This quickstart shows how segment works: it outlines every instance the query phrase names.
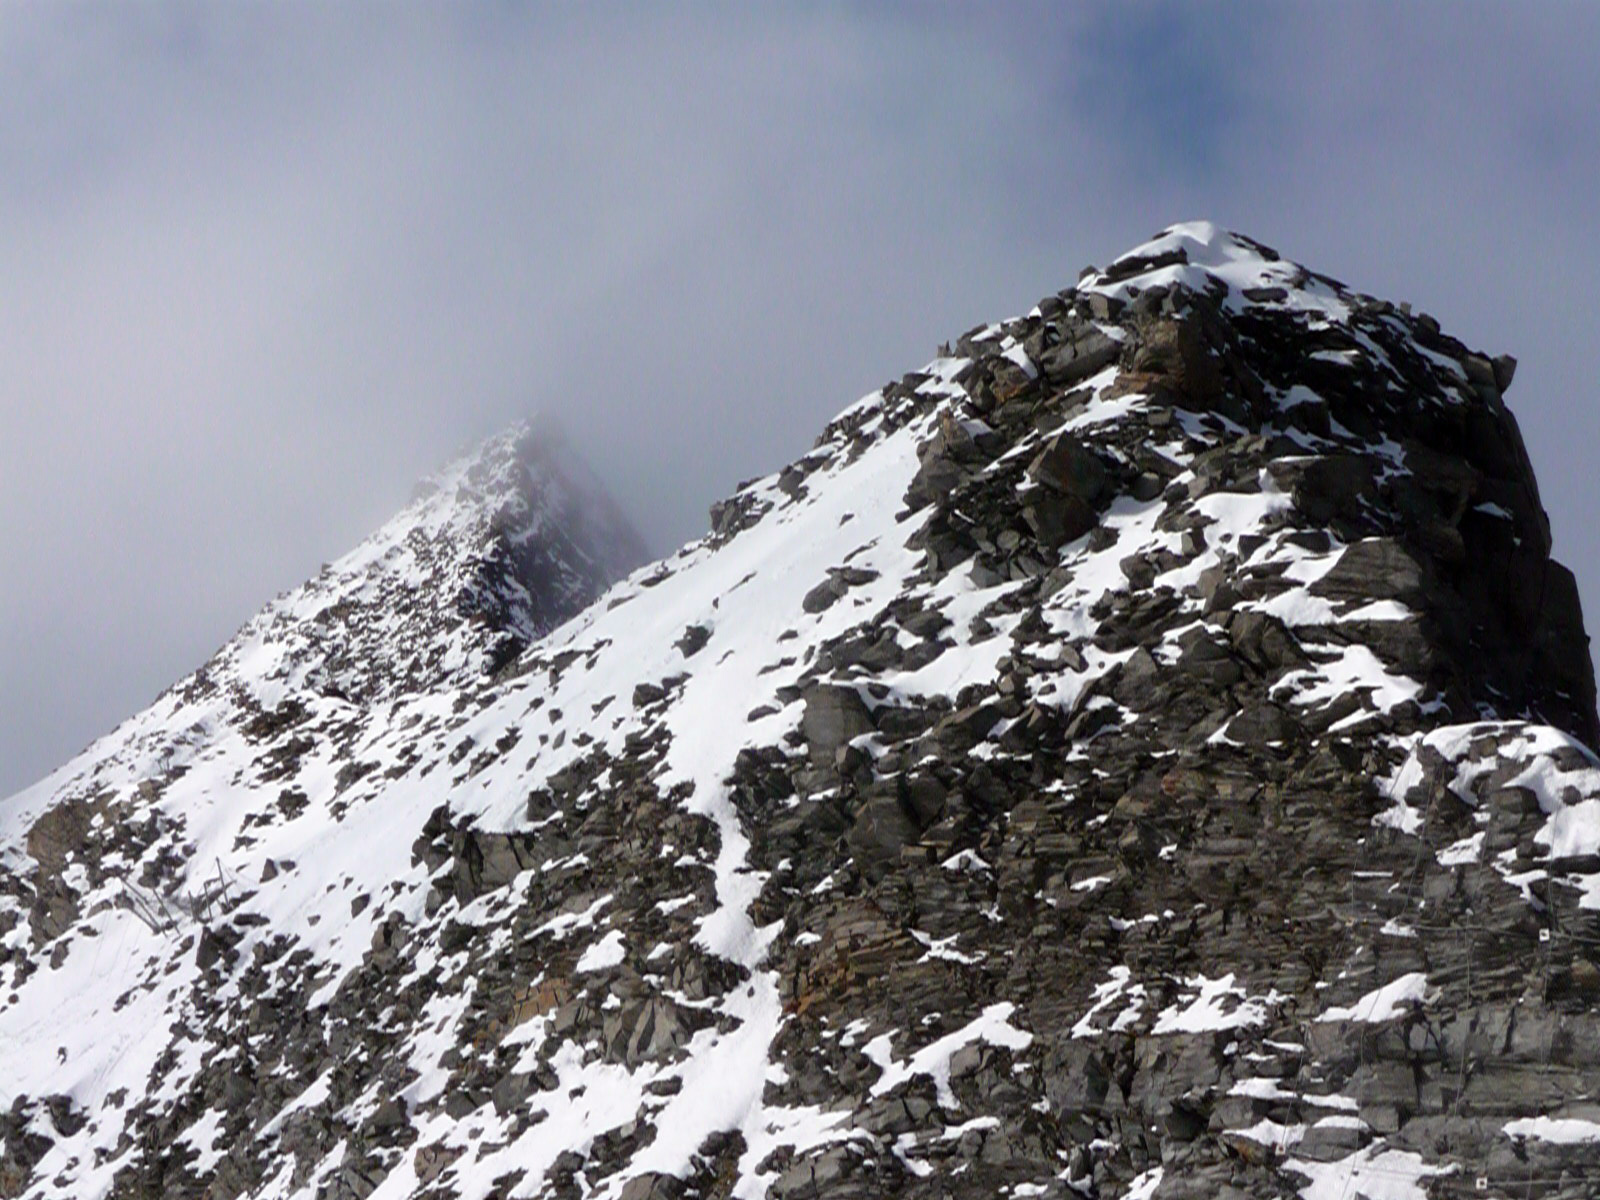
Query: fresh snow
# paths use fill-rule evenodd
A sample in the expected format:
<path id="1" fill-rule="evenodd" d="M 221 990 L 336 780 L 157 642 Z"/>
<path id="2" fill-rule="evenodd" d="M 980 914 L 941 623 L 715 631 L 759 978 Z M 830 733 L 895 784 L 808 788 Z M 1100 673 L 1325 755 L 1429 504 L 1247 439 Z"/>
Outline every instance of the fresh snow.
<path id="1" fill-rule="evenodd" d="M 1430 1165 L 1413 1151 L 1386 1148 L 1376 1143 L 1342 1159 L 1326 1163 L 1289 1159 L 1283 1165 L 1285 1170 L 1307 1177 L 1311 1182 L 1298 1192 L 1302 1200 L 1429 1200 L 1423 1182 L 1430 1178 L 1453 1173 L 1453 1169 Z"/>
<path id="2" fill-rule="evenodd" d="M 1330 1007 L 1316 1019 L 1321 1022 L 1346 1021 L 1369 1023 L 1380 1023 L 1406 1014 L 1424 1001 L 1428 982 L 1424 973 L 1413 972 L 1405 974 L 1385 985 L 1363 995 L 1354 1005 L 1346 1007 Z"/>
<path id="3" fill-rule="evenodd" d="M 1284 999 L 1275 992 L 1263 997 L 1251 997 L 1243 987 L 1236 985 L 1234 973 L 1215 979 L 1197 975 L 1184 980 L 1184 988 L 1192 994 L 1160 1012 L 1152 1030 L 1152 1034 L 1211 1032 L 1265 1024 L 1274 1008 Z"/>
<path id="4" fill-rule="evenodd" d="M 872 1085 L 871 1094 L 875 1096 L 884 1094 L 919 1074 L 933 1080 L 941 1106 L 948 1110 L 960 1108 L 950 1084 L 950 1061 L 957 1051 L 972 1043 L 985 1043 L 1016 1051 L 1025 1049 L 1033 1043 L 1033 1034 L 1010 1025 L 1009 1020 L 1016 1008 L 1008 1001 L 988 1006 L 974 1021 L 913 1053 L 906 1061 L 897 1060 L 893 1055 L 890 1035 L 881 1035 L 864 1046 L 862 1052 L 880 1068 L 880 1078 Z"/>
<path id="5" fill-rule="evenodd" d="M 1576 1118 L 1557 1118 L 1541 1116 L 1514 1120 L 1504 1126 L 1504 1134 L 1514 1138 L 1527 1138 L 1551 1143 L 1568 1145 L 1600 1142 L 1600 1122 Z"/>

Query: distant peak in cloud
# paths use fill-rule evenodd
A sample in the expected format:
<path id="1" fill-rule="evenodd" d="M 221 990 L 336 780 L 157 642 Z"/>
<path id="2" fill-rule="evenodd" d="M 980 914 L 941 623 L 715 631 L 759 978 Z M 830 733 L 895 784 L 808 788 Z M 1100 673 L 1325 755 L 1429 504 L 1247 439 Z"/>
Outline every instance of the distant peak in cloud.
<path id="1" fill-rule="evenodd" d="M 527 644 L 576 614 L 610 584 L 646 558 L 643 543 L 608 493 L 550 422 L 538 417 L 515 421 L 419 484 L 411 502 L 356 548 L 262 610 L 209 663 L 177 689 L 183 696 L 206 691 L 239 671 L 241 663 L 269 664 L 267 673 L 286 687 L 308 687 L 324 695 L 363 704 L 464 682 L 511 659 Z"/>

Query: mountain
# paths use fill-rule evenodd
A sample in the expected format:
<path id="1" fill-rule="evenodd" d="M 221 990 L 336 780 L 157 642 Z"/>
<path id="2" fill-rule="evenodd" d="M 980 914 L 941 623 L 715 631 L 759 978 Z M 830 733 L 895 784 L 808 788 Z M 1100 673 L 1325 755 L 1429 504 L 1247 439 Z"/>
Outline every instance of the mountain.
<path id="1" fill-rule="evenodd" d="M 970 330 L 926 366 L 845 409 L 804 456 L 714 507 L 709 536 L 594 593 L 634 545 L 590 484 L 566 484 L 521 434 L 491 445 L 348 558 L 267 608 L 211 664 L 0 812 L 0 1198 L 576 1198 L 990 1196 L 1063 1198 L 1589 1196 L 1600 1176 L 1600 722 L 1576 586 L 1557 562 L 1522 439 L 1503 399 L 1516 363 L 1470 351 L 1423 314 L 1354 292 L 1236 233 L 1177 225 L 1018 318 Z"/>
<path id="2" fill-rule="evenodd" d="M 191 693 L 215 681 L 270 682 L 290 699 L 309 690 L 362 705 L 453 687 L 514 658 L 527 645 L 578 613 L 610 583 L 647 558 L 642 543 L 600 485 L 547 423 L 523 422 L 489 440 L 417 487 L 413 503 L 350 554 L 260 614 L 186 686 Z"/>

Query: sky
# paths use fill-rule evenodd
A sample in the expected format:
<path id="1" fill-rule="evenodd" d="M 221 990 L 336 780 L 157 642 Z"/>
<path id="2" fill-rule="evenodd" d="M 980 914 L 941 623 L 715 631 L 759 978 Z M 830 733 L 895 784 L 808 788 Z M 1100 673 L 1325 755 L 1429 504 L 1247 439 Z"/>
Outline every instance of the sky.
<path id="1" fill-rule="evenodd" d="M 1017 314 L 1174 221 L 1210 218 L 1366 292 L 1414 302 L 1470 345 L 1521 360 L 1512 392 L 1562 559 L 1575 568 L 1591 619 L 1600 620 L 1600 390 L 1594 372 L 1600 264 L 1600 6 L 1588 3 L 735 5 L 338 4 L 44 4 L 0 5 L 0 796 L 39 778 L 206 659 L 257 607 L 348 549 L 405 503 L 414 483 L 463 448 L 531 412 L 552 415 L 660 554 L 705 531 L 709 503 L 804 452 L 836 410 L 929 359 L 938 343 L 978 323 Z"/>

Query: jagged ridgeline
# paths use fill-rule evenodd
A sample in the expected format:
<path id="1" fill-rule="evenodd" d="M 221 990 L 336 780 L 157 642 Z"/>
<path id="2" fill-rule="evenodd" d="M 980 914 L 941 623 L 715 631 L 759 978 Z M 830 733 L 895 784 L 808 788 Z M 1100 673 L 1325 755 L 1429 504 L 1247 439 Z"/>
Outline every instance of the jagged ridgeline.
<path id="1" fill-rule="evenodd" d="M 1573 576 L 1557 563 L 1523 443 L 1503 400 L 1515 363 L 1470 351 L 1425 316 L 1351 291 L 1244 238 L 1198 223 L 1176 227 L 1016 319 L 971 331 L 924 368 L 847 408 L 802 459 L 717 505 L 708 537 L 619 581 L 637 544 L 593 484 L 527 433 L 489 444 L 350 557 L 268 607 L 203 669 L 39 785 L 0 805 L 0 1198 L 94 1200 L 592 1197 L 639 1200 L 878 1197 L 1239 1198 L 1591 1197 L 1600 1183 L 1600 776 L 1594 684 Z"/>

